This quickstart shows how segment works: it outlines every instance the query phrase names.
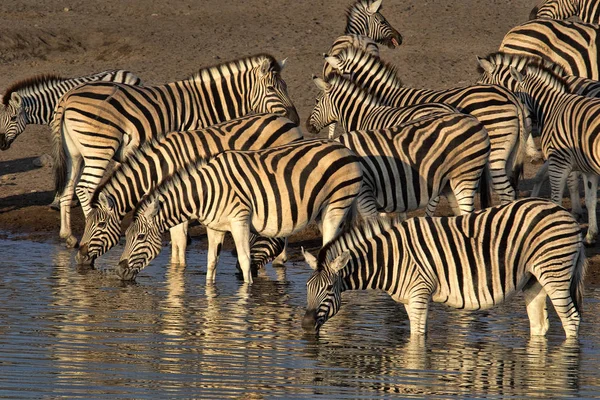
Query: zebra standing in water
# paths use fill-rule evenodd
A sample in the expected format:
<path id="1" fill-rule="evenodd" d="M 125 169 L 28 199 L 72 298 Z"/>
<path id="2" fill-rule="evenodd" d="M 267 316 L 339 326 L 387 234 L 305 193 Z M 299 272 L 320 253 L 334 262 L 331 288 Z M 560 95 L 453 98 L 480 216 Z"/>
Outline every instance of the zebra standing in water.
<path id="1" fill-rule="evenodd" d="M 362 173 L 359 158 L 343 145 L 334 141 L 314 139 L 258 151 L 226 151 L 205 162 L 190 164 L 173 175 L 142 200 L 134 212 L 133 220 L 126 232 L 126 244 L 116 273 L 124 280 L 131 280 L 161 251 L 161 232 L 185 221 L 196 219 L 206 227 L 209 244 L 207 259 L 207 282 L 214 282 L 220 249 L 226 230 L 232 233 L 245 282 L 251 283 L 249 255 L 249 237 L 251 231 L 265 237 L 287 237 L 316 220 L 320 223 L 324 243 L 330 241 L 340 232 L 342 225 L 354 207 L 362 182 Z"/>
<path id="2" fill-rule="evenodd" d="M 346 48 L 336 56 L 327 56 L 326 61 L 332 65 L 339 74 L 350 74 L 353 82 L 357 85 L 366 89 L 382 103 L 396 107 L 400 107 L 431 102 L 444 103 L 477 118 L 485 127 L 489 134 L 491 143 L 490 168 L 493 188 L 500 197 L 501 203 L 516 199 L 516 188 L 519 172 L 521 171 L 526 149 L 532 155 L 537 156 L 537 151 L 533 149 L 529 150 L 526 144 L 530 131 L 526 111 L 517 97 L 502 87 L 486 85 L 478 85 L 442 90 L 434 90 L 416 89 L 403 87 L 394 67 L 358 49 Z M 355 114 L 351 115 L 355 119 L 359 117 Z M 513 184 L 508 177 L 512 175 Z"/>
<path id="3" fill-rule="evenodd" d="M 96 81 L 115 82 L 133 85 L 141 85 L 141 79 L 127 70 L 110 70 L 90 75 L 73 78 L 68 78 L 52 75 L 39 75 L 12 84 L 5 92 L 2 97 L 2 105 L 0 105 L 0 150 L 7 150 L 15 139 L 23 132 L 27 124 L 49 125 L 53 118 L 56 105 L 61 97 L 68 91 L 82 84 Z"/>
<path id="4" fill-rule="evenodd" d="M 305 259 L 314 271 L 307 283 L 307 308 L 302 324 L 305 329 L 318 332 L 322 325 L 340 310 L 342 291 L 378 289 L 387 293 L 396 301 L 404 304 L 409 318 L 411 335 L 425 335 L 427 328 L 427 316 L 430 301 L 439 302 L 458 309 L 469 310 L 487 309 L 503 303 L 519 290 L 524 292 L 531 335 L 545 335 L 549 327 L 546 302 L 548 296 L 560 318 L 567 337 L 577 337 L 580 321 L 586 261 L 579 225 L 568 212 L 561 207 L 543 199 L 524 199 L 459 217 L 413 218 L 386 228 L 381 225 L 358 226 L 322 247 L 317 258 L 305 252 Z"/>
<path id="5" fill-rule="evenodd" d="M 540 126 L 542 151 L 547 160 L 551 187 L 551 198 L 557 205 L 561 202 L 566 181 L 571 171 L 579 171 L 584 178 L 585 200 L 588 212 L 588 230 L 584 242 L 589 246 L 595 243 L 598 232 L 596 216 L 598 177 L 600 173 L 600 118 L 600 99 L 585 97 L 569 93 L 568 87 L 564 79 L 542 66 L 529 65 L 522 73 L 512 68 L 512 78 L 517 82 L 516 87 L 524 102 L 532 111 Z"/>
<path id="6" fill-rule="evenodd" d="M 527 55 L 539 57 L 548 60 L 561 66 L 567 74 L 596 80 L 600 79 L 599 63 L 600 59 L 600 48 L 596 45 L 600 41 L 598 25 L 579 23 L 569 21 L 545 19 L 536 19 L 522 24 L 512 29 L 505 35 L 499 48 L 501 52 Z"/>
<path id="7" fill-rule="evenodd" d="M 80 247 L 76 259 L 79 264 L 90 264 L 119 242 L 122 220 L 129 211 L 133 210 L 143 196 L 150 192 L 165 179 L 187 164 L 201 160 L 229 149 L 244 150 L 254 150 L 283 145 L 303 138 L 302 132 L 295 124 L 285 117 L 272 114 L 258 114 L 228 121 L 199 130 L 172 132 L 164 136 L 149 141 L 132 152 L 127 158 L 113 173 L 110 178 L 100 185 L 89 202 L 90 206 Z M 172 246 L 171 263 L 185 264 L 185 251 L 187 243 L 187 222 L 185 225 L 171 228 L 171 240 Z"/>
<path id="8" fill-rule="evenodd" d="M 572 16 L 578 16 L 584 23 L 591 24 L 600 24 L 600 1 L 596 0 L 545 0 L 542 4 L 533 8 L 530 14 L 530 20 L 541 18 L 554 19 L 558 20 L 562 19 L 566 19 Z"/>
<path id="9" fill-rule="evenodd" d="M 111 159 L 122 161 L 134 149 L 149 139 L 174 131 L 198 129 L 251 113 L 269 112 L 288 116 L 295 124 L 299 122 L 297 112 L 287 93 L 287 87 L 280 74 L 282 66 L 271 55 L 261 54 L 202 69 L 188 79 L 160 86 L 148 87 L 131 86 L 112 83 L 91 83 L 72 90 L 62 97 L 57 107 L 53 127 L 54 166 L 57 192 L 61 193 L 61 224 L 60 237 L 67 240 L 67 246 L 73 247 L 78 242 L 71 232 L 70 215 L 70 201 L 75 189 L 85 215 L 89 212 L 89 192 L 94 192 L 100 182 Z"/>

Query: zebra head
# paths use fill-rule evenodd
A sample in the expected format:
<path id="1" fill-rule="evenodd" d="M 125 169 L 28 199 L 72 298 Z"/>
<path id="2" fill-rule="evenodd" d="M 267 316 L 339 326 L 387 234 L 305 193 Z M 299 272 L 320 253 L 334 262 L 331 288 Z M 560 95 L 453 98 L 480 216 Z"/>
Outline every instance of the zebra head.
<path id="1" fill-rule="evenodd" d="M 250 107 L 252 112 L 259 113 L 268 113 L 284 115 L 297 125 L 300 123 L 298 113 L 287 92 L 287 87 L 286 83 L 281 77 L 281 71 L 285 65 L 286 59 L 279 63 L 270 57 L 265 57 L 257 68 L 257 80 L 253 87 L 250 96 L 251 100 Z"/>
<path id="2" fill-rule="evenodd" d="M 309 132 L 313 134 L 317 134 L 326 126 L 336 122 L 339 120 L 339 111 L 332 99 L 333 92 L 332 91 L 333 85 L 330 83 L 318 77 L 313 75 L 313 81 L 315 84 L 321 91 L 316 99 L 315 105 L 309 117 L 306 122 L 306 127 Z"/>
<path id="3" fill-rule="evenodd" d="M 342 279 L 339 273 L 346 265 L 350 259 L 350 253 L 346 251 L 337 256 L 333 261 L 326 263 L 321 263 L 311 254 L 302 250 L 303 254 L 308 265 L 313 269 L 313 273 L 307 282 L 307 309 L 302 321 L 302 327 L 306 330 L 318 333 L 322 325 L 339 311 L 341 305 Z"/>
<path id="4" fill-rule="evenodd" d="M 5 150 L 9 149 L 11 144 L 19 134 L 21 134 L 25 128 L 27 122 L 26 117 L 25 110 L 23 106 L 23 100 L 17 92 L 12 92 L 9 98 L 3 98 L 3 104 L 0 108 L 0 149 Z"/>
<path id="5" fill-rule="evenodd" d="M 400 46 L 403 40 L 401 34 L 394 28 L 390 24 L 380 12 L 382 0 L 359 0 L 350 7 L 347 12 L 347 21 L 345 33 L 362 35 L 366 36 L 383 45 L 393 48 Z"/>
<path id="6" fill-rule="evenodd" d="M 121 232 L 121 221 L 115 207 L 116 203 L 113 197 L 101 191 L 98 196 L 98 201 L 91 204 L 91 209 L 86 219 L 84 232 L 76 259 L 79 264 L 86 265 L 93 265 L 95 259 L 101 256 L 118 243 Z"/>
<path id="7" fill-rule="evenodd" d="M 579 14 L 580 7 L 579 6 L 578 1 L 568 0 L 545 0 L 542 4 L 534 7 L 530 12 L 529 19 L 532 20 L 541 18 L 556 19 L 566 19 L 574 15 Z"/>
<path id="8" fill-rule="evenodd" d="M 162 244 L 162 237 L 156 217 L 160 210 L 160 204 L 158 198 L 152 201 L 143 203 L 136 211 L 132 221 L 126 232 L 126 244 L 117 269 L 117 274 L 122 280 L 127 281 L 134 280 L 140 270 L 144 268 L 159 254 Z"/>

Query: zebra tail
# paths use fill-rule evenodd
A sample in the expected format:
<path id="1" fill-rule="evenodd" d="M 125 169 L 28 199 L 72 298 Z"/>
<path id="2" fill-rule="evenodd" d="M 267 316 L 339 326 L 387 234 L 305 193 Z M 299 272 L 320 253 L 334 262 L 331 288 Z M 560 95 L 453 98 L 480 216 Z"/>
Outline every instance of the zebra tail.
<path id="1" fill-rule="evenodd" d="M 588 261 L 585 253 L 585 249 L 582 243 L 580 241 L 580 247 L 575 266 L 571 280 L 570 289 L 570 294 L 577 311 L 581 316 L 583 309 L 584 281 L 588 265 Z"/>
<path id="2" fill-rule="evenodd" d="M 54 118 L 52 122 L 52 141 L 53 171 L 55 186 L 55 193 L 62 194 L 66 186 L 67 178 L 67 169 L 66 156 L 64 148 L 62 135 L 63 131 L 63 127 L 64 109 L 60 103 L 56 107 Z"/>
<path id="3" fill-rule="evenodd" d="M 489 163 L 485 165 L 485 166 L 480 178 L 480 183 L 479 187 L 480 191 L 480 205 L 482 210 L 486 208 L 491 207 L 492 203 L 492 199 L 491 192 L 492 188 L 490 183 L 491 181 L 491 175 L 489 167 Z"/>

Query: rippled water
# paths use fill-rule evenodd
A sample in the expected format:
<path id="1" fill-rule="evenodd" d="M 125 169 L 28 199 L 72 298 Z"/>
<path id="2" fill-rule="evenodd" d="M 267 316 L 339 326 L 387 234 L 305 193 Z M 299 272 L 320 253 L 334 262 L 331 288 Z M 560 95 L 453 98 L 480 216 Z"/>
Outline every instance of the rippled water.
<path id="1" fill-rule="evenodd" d="M 530 340 L 524 303 L 521 297 L 504 307 L 477 313 L 461 313 L 434 304 L 429 316 L 429 335 L 424 343 L 411 341 L 405 309 L 383 294 L 374 292 L 346 292 L 342 311 L 325 325 L 319 338 L 303 333 L 300 324 L 305 305 L 305 283 L 310 271 L 304 264 L 292 264 L 286 269 L 267 268 L 250 288 L 236 280 L 232 257 L 222 258 L 215 286 L 205 286 L 204 243 L 195 243 L 190 251 L 190 264 L 186 269 L 169 268 L 167 250 L 140 274 L 135 285 L 123 285 L 107 269 L 117 261 L 121 248 L 116 248 L 99 263 L 99 270 L 77 270 L 73 252 L 56 245 L 0 240 L 0 397 L 11 398 L 166 398 L 350 398 L 425 397 L 550 398 L 571 397 L 588 398 L 600 396 L 600 288 L 588 288 L 579 342 L 566 342 L 558 319 L 552 310 L 548 339 Z"/>

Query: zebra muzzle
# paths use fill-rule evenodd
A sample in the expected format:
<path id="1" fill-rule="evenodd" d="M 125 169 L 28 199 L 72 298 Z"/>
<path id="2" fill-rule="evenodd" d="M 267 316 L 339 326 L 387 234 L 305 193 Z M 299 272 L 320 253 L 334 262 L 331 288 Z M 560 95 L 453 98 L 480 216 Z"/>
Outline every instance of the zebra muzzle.
<path id="1" fill-rule="evenodd" d="M 94 258 L 89 257 L 88 244 L 86 243 L 82 245 L 81 245 L 76 255 L 76 262 L 80 265 L 89 266 L 93 266 L 94 262 Z"/>
<path id="2" fill-rule="evenodd" d="M 127 260 L 121 260 L 118 265 L 117 269 L 116 270 L 116 275 L 123 281 L 134 281 L 137 275 L 137 271 L 135 269 L 129 268 L 129 265 Z"/>
<path id="3" fill-rule="evenodd" d="M 316 310 L 307 310 L 302 320 L 302 328 L 307 331 L 317 333 L 319 329 L 323 322 L 321 317 L 319 319 L 321 324 L 318 323 Z"/>

